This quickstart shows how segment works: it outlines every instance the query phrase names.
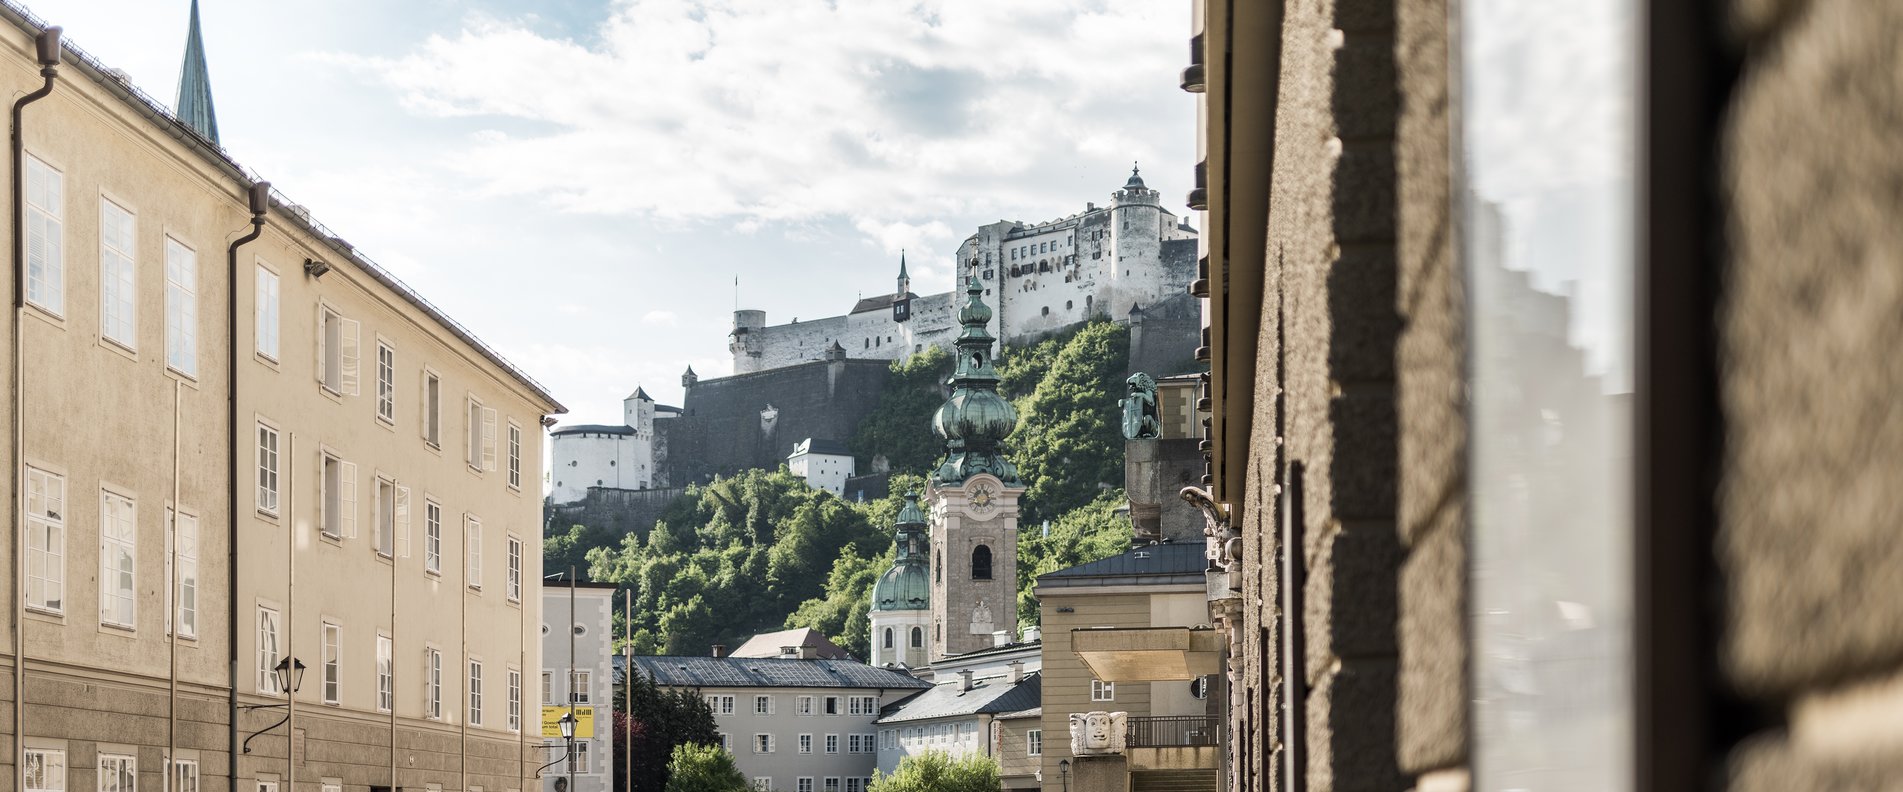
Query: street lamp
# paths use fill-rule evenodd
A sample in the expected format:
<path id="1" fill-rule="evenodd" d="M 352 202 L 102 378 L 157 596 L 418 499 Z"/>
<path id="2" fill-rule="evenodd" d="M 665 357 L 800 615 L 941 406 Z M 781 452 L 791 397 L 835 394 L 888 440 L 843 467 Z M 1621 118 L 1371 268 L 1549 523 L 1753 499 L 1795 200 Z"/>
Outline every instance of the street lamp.
<path id="1" fill-rule="evenodd" d="M 306 666 L 294 657 L 286 656 L 271 669 L 277 689 L 284 691 L 286 703 L 247 705 L 240 708 L 246 710 L 285 707 L 287 711 L 285 718 L 248 736 L 242 744 L 242 752 L 248 754 L 251 740 L 288 722 L 290 717 L 288 710 L 293 694 L 300 689 Z"/>
<path id="2" fill-rule="evenodd" d="M 1071 764 L 1070 760 L 1065 759 L 1058 762 L 1058 768 L 1060 772 L 1060 779 L 1062 783 L 1063 790 L 1068 791 L 1068 775 Z"/>

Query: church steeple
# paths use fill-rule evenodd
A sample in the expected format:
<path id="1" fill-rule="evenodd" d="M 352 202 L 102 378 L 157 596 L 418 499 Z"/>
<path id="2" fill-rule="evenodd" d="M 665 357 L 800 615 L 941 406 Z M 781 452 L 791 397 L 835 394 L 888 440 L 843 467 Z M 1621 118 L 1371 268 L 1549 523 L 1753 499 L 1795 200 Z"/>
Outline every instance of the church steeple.
<path id="1" fill-rule="evenodd" d="M 956 340 L 957 354 L 956 366 L 950 383 L 955 390 L 934 417 L 933 430 L 945 440 L 946 458 L 932 476 L 935 484 L 956 484 L 977 473 L 991 473 L 1008 486 L 1019 486 L 1017 470 L 1001 449 L 1002 440 L 1016 428 L 1015 409 L 996 391 L 1000 380 L 992 359 L 994 340 L 986 328 L 994 313 L 982 300 L 984 288 L 976 277 L 968 278 L 966 304 L 958 311 L 963 330 Z"/>
<path id="2" fill-rule="evenodd" d="M 902 249 L 900 270 L 897 277 L 896 290 L 893 300 L 893 321 L 898 322 L 906 322 L 910 317 L 911 289 L 910 279 L 906 264 L 904 251 Z"/>
<path id="3" fill-rule="evenodd" d="M 178 89 L 178 96 L 175 109 L 178 119 L 214 145 L 220 144 L 206 62 L 197 0 L 192 0 L 187 41 Z"/>

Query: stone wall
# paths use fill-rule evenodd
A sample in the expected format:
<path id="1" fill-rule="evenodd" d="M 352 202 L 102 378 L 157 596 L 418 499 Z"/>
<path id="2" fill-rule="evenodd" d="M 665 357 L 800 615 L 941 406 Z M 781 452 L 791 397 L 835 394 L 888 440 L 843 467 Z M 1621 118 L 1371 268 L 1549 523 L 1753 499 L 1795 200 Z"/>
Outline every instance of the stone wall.
<path id="1" fill-rule="evenodd" d="M 685 493 L 685 487 L 654 488 L 643 490 L 633 490 L 604 487 L 589 487 L 583 499 L 569 504 L 549 505 L 548 510 L 549 529 L 556 534 L 565 534 L 570 525 L 583 525 L 611 530 L 621 535 L 636 533 L 644 537 L 674 500 Z"/>
<path id="2" fill-rule="evenodd" d="M 863 419 L 875 409 L 890 372 L 887 361 L 849 359 L 809 362 L 778 369 L 698 381 L 686 389 L 681 418 L 656 423 L 656 433 L 663 436 L 667 457 L 656 462 L 668 482 L 678 486 L 709 481 L 714 475 L 729 476 L 748 469 L 775 469 L 782 466 L 796 443 L 808 437 L 849 441 Z"/>

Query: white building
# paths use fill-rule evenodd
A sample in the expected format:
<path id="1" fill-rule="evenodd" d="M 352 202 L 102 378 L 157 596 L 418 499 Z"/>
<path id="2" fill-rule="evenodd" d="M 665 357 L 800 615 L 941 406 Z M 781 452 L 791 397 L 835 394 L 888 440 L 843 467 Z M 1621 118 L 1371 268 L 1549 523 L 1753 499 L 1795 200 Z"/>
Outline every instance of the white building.
<path id="1" fill-rule="evenodd" d="M 681 408 L 658 404 L 639 387 L 624 400 L 624 423 L 620 425 L 573 425 L 560 427 L 551 432 L 552 442 L 551 497 L 554 504 L 572 503 L 585 498 L 589 487 L 605 487 L 623 489 L 644 489 L 666 485 L 658 480 L 655 459 L 655 423 L 680 417 Z"/>
<path id="2" fill-rule="evenodd" d="M 568 582 L 548 582 L 542 589 L 542 623 L 541 632 L 543 667 L 540 681 L 545 723 L 570 707 L 576 708 L 578 720 L 593 727 L 591 731 L 576 730 L 575 755 L 542 771 L 541 787 L 544 792 L 556 792 L 558 779 L 565 787 L 572 763 L 573 783 L 565 792 L 611 792 L 614 764 L 612 731 L 612 600 L 616 587 L 613 583 L 578 582 L 571 588 Z M 547 762 L 563 758 L 566 745 L 562 739 L 542 733 Z"/>
<path id="3" fill-rule="evenodd" d="M 734 755 L 736 765 L 755 788 L 780 792 L 866 792 L 878 758 L 876 723 L 884 706 L 930 686 L 905 674 L 852 661 L 819 659 L 812 647 L 797 650 L 801 656 L 769 658 L 649 656 L 633 657 L 637 670 L 650 676 L 660 688 L 693 689 L 709 703 L 724 747 Z"/>
<path id="4" fill-rule="evenodd" d="M 812 487 L 828 491 L 837 496 L 843 496 L 847 479 L 855 475 L 855 459 L 845 444 L 835 440 L 808 438 L 799 442 L 787 459 L 788 468 L 791 473 L 805 479 Z"/>
<path id="5" fill-rule="evenodd" d="M 987 331 L 1011 345 L 1100 316 L 1127 322 L 1132 309 L 1182 294 L 1196 275 L 1196 231 L 1161 206 L 1160 197 L 1133 171 L 1123 188 L 1113 192 L 1109 206 L 1086 205 L 1084 212 L 1040 223 L 1002 221 L 981 227 L 961 244 L 956 255 L 960 283 L 966 275 L 980 278 L 986 299 L 998 308 Z M 774 369 L 821 358 L 836 343 L 852 358 L 898 360 L 931 346 L 950 347 L 957 334 L 957 292 L 914 295 L 903 255 L 894 293 L 859 299 L 846 315 L 768 326 L 764 310 L 737 310 L 729 345 L 736 374 Z"/>
<path id="6" fill-rule="evenodd" d="M 940 752 L 956 759 L 974 755 L 997 758 L 1002 741 L 999 727 L 993 725 L 998 716 L 1035 708 L 1040 704 L 1040 674 L 1025 671 L 1022 663 L 1013 663 L 998 673 L 982 676 L 970 669 L 943 675 L 932 688 L 885 709 L 878 722 L 878 769 L 884 773 L 892 773 L 904 757 Z"/>

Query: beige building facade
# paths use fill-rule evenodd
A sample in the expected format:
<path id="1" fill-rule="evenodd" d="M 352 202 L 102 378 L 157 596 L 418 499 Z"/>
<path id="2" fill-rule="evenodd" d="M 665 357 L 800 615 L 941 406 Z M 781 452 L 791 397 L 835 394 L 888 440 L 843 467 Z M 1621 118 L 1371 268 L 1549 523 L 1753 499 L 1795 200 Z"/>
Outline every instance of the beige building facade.
<path id="1" fill-rule="evenodd" d="M 471 334 L 266 187 L 202 137 L 79 51 L 64 48 L 48 82 L 35 50 L 44 23 L 0 6 L 0 69 L 16 98 L 49 84 L 52 88 L 21 110 L 21 205 L 24 294 L 5 332 L 19 434 L 3 449 L 23 527 L 7 573 L 23 645 L 5 647 L 5 789 L 131 792 L 143 788 L 197 790 L 364 792 L 374 789 L 521 790 L 534 769 L 539 644 L 541 422 L 561 405 Z M 291 707 L 271 670 L 288 657 L 305 668 Z"/>

